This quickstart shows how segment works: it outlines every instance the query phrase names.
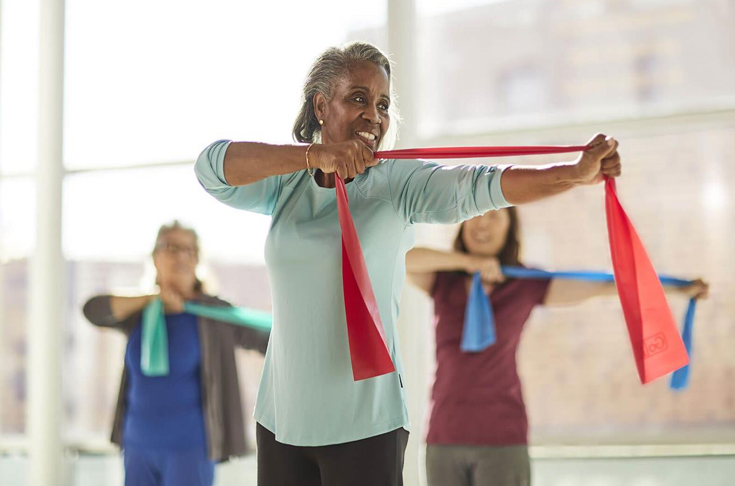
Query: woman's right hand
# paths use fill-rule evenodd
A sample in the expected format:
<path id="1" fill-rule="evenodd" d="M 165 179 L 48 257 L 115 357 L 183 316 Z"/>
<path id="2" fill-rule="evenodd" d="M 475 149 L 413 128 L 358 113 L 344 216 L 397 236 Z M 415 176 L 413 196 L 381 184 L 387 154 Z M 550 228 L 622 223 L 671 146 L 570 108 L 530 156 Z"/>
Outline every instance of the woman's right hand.
<path id="1" fill-rule="evenodd" d="M 503 282 L 506 279 L 501 270 L 501 266 L 499 260 L 494 257 L 488 257 L 468 254 L 465 269 L 468 273 L 472 274 L 479 272 L 483 281 L 484 282 L 494 284 Z"/>
<path id="2" fill-rule="evenodd" d="M 365 145 L 362 142 L 355 140 L 329 144 L 314 144 L 311 148 L 309 154 L 312 162 L 311 165 L 325 173 L 332 173 L 336 172 L 342 179 L 350 179 L 363 172 L 368 168 L 378 164 L 379 160 L 374 158 L 373 152 Z"/>

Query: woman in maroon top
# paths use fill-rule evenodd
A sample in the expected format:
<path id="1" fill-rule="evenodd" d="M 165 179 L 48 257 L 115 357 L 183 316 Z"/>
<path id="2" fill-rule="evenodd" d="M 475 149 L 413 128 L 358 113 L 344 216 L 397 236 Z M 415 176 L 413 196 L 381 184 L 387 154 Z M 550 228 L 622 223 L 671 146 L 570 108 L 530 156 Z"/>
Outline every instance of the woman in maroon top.
<path id="1" fill-rule="evenodd" d="M 427 441 L 427 476 L 429 486 L 524 486 L 530 484 L 530 464 L 527 445 L 527 419 L 517 367 L 516 354 L 524 325 L 536 305 L 554 305 L 575 304 L 595 296 L 616 294 L 615 284 L 556 279 L 548 280 L 505 279 L 500 270 L 501 265 L 519 266 L 519 224 L 516 209 L 512 207 L 498 211 L 492 211 L 462 223 L 452 253 L 416 247 L 407 254 L 407 271 L 412 282 L 433 298 L 435 310 L 436 350 L 437 368 L 432 394 Z M 497 342 L 480 353 L 467 353 L 460 350 L 465 311 L 471 275 L 479 271 L 493 308 Z M 704 297 L 708 289 L 707 284 L 699 280 L 689 287 L 676 289 L 689 295 Z"/>

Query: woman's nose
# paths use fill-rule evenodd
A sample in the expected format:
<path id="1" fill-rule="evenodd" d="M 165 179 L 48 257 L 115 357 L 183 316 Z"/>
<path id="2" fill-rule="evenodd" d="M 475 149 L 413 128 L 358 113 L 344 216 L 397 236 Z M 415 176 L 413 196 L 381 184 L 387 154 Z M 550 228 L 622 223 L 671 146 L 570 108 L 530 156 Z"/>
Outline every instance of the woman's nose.
<path id="1" fill-rule="evenodd" d="M 480 229 L 486 230 L 492 225 L 492 221 L 486 216 L 478 220 L 477 227 Z"/>
<path id="2" fill-rule="evenodd" d="M 363 113 L 363 117 L 368 120 L 372 124 L 379 124 L 381 121 L 379 113 L 375 106 L 368 106 Z"/>

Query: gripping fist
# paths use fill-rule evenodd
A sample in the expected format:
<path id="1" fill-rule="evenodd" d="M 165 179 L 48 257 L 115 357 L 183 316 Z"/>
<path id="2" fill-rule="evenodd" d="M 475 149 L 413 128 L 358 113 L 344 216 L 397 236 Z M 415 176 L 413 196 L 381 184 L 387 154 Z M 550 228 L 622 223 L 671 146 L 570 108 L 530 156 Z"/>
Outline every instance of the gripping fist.
<path id="1" fill-rule="evenodd" d="M 596 184 L 602 181 L 605 176 L 615 178 L 621 174 L 621 161 L 620 156 L 617 151 L 618 143 L 614 138 L 606 136 L 602 134 L 598 134 L 587 144 L 591 147 L 582 153 L 576 162 L 577 176 L 579 181 L 583 184 Z"/>
<path id="2" fill-rule="evenodd" d="M 161 286 L 160 292 L 159 296 L 163 302 L 167 312 L 172 313 L 182 313 L 184 310 L 184 305 L 185 301 L 181 294 L 174 289 L 170 287 L 166 286 Z"/>
<path id="3" fill-rule="evenodd" d="M 313 166 L 325 173 L 336 173 L 341 179 L 350 179 L 364 172 L 367 168 L 378 164 L 379 160 L 375 159 L 372 151 L 360 141 L 354 140 L 344 142 L 329 144 L 314 144 L 311 149 L 310 154 L 313 154 Z"/>
<path id="4" fill-rule="evenodd" d="M 483 281 L 487 283 L 497 284 L 502 282 L 506 279 L 501 270 L 500 262 L 497 258 L 472 255 L 468 255 L 467 263 L 465 268 L 468 273 L 473 274 L 479 272 Z"/>

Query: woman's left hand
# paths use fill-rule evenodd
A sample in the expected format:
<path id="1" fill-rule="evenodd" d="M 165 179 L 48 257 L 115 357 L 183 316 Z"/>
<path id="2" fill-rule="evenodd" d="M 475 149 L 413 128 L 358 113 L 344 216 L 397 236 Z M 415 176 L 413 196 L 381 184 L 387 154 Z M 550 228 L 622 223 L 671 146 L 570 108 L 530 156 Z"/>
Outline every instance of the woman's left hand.
<path id="1" fill-rule="evenodd" d="M 618 143 L 614 138 L 606 136 L 602 134 L 598 134 L 587 144 L 591 147 L 583 152 L 577 160 L 575 166 L 577 173 L 577 179 L 579 183 L 592 185 L 601 182 L 605 176 L 615 178 L 621 174 L 621 163 L 620 156 L 617 151 Z"/>
<path id="2" fill-rule="evenodd" d="M 184 310 L 184 305 L 185 301 L 182 295 L 172 287 L 163 285 L 161 284 L 160 297 L 164 304 L 165 308 L 168 313 L 182 313 Z"/>

